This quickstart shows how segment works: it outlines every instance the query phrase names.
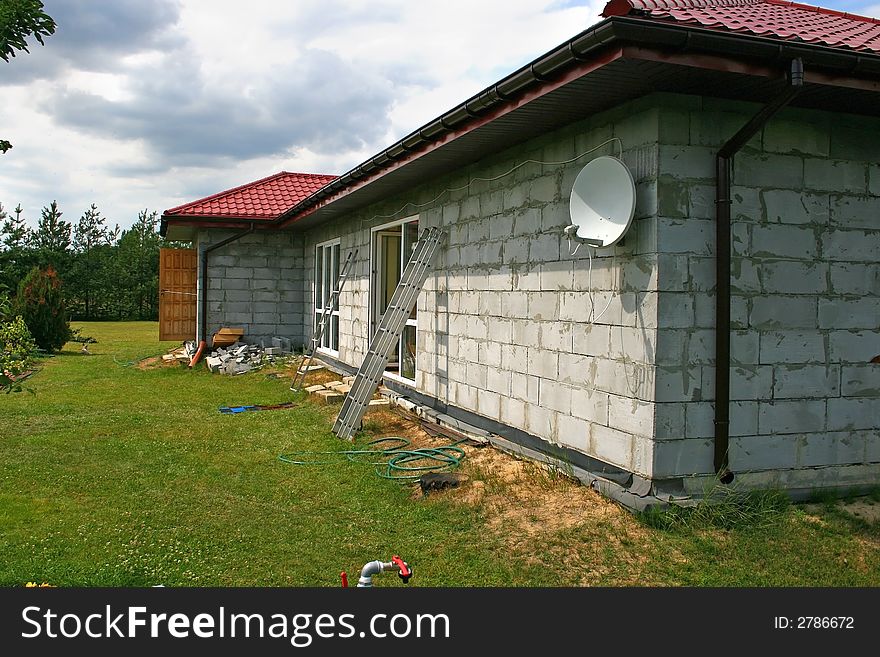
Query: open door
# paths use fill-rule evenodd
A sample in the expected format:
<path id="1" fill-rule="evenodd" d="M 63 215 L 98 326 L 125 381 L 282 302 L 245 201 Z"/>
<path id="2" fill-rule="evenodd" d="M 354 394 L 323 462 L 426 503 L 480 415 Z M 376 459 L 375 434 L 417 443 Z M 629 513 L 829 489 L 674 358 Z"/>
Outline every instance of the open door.
<path id="1" fill-rule="evenodd" d="M 177 249 L 161 248 L 160 253 L 159 282 L 159 340 L 194 340 L 196 331 L 197 281 L 197 252 L 193 249 Z"/>

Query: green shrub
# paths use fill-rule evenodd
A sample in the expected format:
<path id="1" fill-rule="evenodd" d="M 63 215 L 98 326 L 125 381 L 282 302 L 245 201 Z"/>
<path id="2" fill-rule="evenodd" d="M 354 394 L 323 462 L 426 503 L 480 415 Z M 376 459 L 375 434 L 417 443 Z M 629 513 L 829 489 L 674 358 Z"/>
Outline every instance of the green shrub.
<path id="1" fill-rule="evenodd" d="M 36 350 L 36 345 L 22 317 L 18 316 L 13 320 L 0 322 L 0 390 L 7 393 L 22 390 L 13 378 L 23 373 L 29 368 Z"/>
<path id="2" fill-rule="evenodd" d="M 62 289 L 62 283 L 55 270 L 51 266 L 43 270 L 35 267 L 19 284 L 17 295 L 13 305 L 13 314 L 22 316 L 38 347 L 50 352 L 58 350 L 70 339 L 71 335 Z"/>

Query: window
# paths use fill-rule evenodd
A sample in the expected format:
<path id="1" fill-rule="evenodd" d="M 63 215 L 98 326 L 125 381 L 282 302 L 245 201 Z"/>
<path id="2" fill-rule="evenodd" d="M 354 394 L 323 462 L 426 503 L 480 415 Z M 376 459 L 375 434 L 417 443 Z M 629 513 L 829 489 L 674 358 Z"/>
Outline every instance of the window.
<path id="1" fill-rule="evenodd" d="M 340 267 L 340 239 L 323 243 L 316 246 L 315 272 L 314 337 L 318 334 L 328 305 L 334 291 L 332 308 L 328 312 L 327 324 L 324 328 L 320 343 L 316 346 L 321 350 L 338 354 L 339 348 L 339 307 L 338 290 Z"/>
<path id="2" fill-rule="evenodd" d="M 371 327 L 374 334 L 379 320 L 388 307 L 394 292 L 411 256 L 413 247 L 418 238 L 418 220 L 413 218 L 372 229 Z M 398 376 L 410 382 L 414 382 L 416 375 L 416 307 L 406 322 L 401 338 L 396 347 L 391 353 L 386 373 Z"/>

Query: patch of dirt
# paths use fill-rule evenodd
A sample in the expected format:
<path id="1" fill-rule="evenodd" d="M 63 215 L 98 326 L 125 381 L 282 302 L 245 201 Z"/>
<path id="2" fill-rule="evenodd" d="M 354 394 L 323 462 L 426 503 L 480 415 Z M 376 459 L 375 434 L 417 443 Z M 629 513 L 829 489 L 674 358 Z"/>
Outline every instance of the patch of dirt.
<path id="1" fill-rule="evenodd" d="M 866 496 L 843 500 L 839 500 L 833 503 L 835 508 L 853 517 L 864 521 L 869 524 L 876 524 L 880 523 L 880 503 Z M 828 524 L 820 517 L 825 507 L 820 504 L 811 503 L 803 505 L 803 509 L 806 515 L 806 519 L 810 522 L 822 525 Z"/>
<path id="2" fill-rule="evenodd" d="M 845 512 L 870 524 L 875 524 L 880 523 L 880 503 L 868 497 L 862 497 L 840 503 L 841 509 Z"/>
<path id="3" fill-rule="evenodd" d="M 466 455 L 459 470 L 465 478 L 461 486 L 429 494 L 457 503 L 480 508 L 488 531 L 511 551 L 529 563 L 555 568 L 565 567 L 568 579 L 559 585 L 591 585 L 614 572 L 615 582 L 625 585 L 647 585 L 661 583 L 646 578 L 644 566 L 651 552 L 650 531 L 638 522 L 628 511 L 577 481 L 556 470 L 529 460 L 521 459 L 490 446 L 474 446 L 465 443 L 461 445 Z M 451 441 L 447 438 L 430 436 L 413 420 L 388 407 L 378 407 L 369 410 L 364 420 L 365 429 L 375 436 L 401 436 L 411 440 L 414 447 L 446 445 Z M 423 499 L 422 491 L 416 487 L 412 499 Z M 684 560 L 679 554 L 672 554 L 672 558 Z"/>
<path id="4" fill-rule="evenodd" d="M 171 361 L 164 361 L 161 355 L 159 356 L 145 358 L 139 361 L 136 365 L 137 369 L 142 370 L 150 370 L 169 367 L 172 368 L 185 366 L 185 363 L 176 359 Z"/>

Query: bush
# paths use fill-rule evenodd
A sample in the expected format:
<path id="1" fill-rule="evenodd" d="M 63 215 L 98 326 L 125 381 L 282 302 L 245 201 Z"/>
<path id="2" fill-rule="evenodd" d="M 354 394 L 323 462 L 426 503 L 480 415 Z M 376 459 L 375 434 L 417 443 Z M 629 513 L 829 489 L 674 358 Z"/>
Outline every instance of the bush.
<path id="1" fill-rule="evenodd" d="M 13 320 L 0 322 L 0 391 L 7 392 L 20 391 L 21 387 L 16 382 L 15 377 L 23 373 L 29 368 L 36 349 L 36 345 L 22 317 L 18 316 Z"/>
<path id="2" fill-rule="evenodd" d="M 13 314 L 22 316 L 26 325 L 38 347 L 50 352 L 58 350 L 70 339 L 71 335 L 62 289 L 62 283 L 55 270 L 50 266 L 44 270 L 34 267 L 19 285 L 17 295 L 13 305 Z"/>

